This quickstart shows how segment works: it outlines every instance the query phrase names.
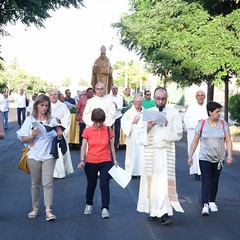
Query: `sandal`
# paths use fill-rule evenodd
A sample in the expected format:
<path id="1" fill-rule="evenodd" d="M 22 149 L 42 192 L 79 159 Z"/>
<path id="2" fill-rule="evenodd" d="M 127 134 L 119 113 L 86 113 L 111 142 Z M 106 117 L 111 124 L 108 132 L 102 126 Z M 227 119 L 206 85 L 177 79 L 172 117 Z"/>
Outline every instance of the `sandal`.
<path id="1" fill-rule="evenodd" d="M 52 215 L 52 210 L 51 209 L 47 209 L 45 210 L 46 214 L 46 219 L 47 221 L 51 221 L 56 220 L 56 217 L 53 213 Z"/>
<path id="2" fill-rule="evenodd" d="M 28 212 L 28 217 L 29 219 L 33 219 L 37 217 L 37 212 L 35 210 L 31 211 L 29 214 Z"/>

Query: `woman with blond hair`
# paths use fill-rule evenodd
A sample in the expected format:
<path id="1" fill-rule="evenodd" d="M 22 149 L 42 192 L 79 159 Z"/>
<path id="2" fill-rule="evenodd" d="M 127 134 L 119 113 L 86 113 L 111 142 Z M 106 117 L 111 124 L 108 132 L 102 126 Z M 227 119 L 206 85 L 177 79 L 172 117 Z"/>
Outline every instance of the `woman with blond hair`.
<path id="1" fill-rule="evenodd" d="M 41 184 L 43 185 L 44 201 L 46 216 L 47 221 L 55 220 L 56 216 L 52 212 L 51 208 L 53 199 L 53 173 L 56 161 L 53 155 L 50 153 L 52 148 L 52 143 L 55 137 L 59 140 L 62 139 L 62 130 L 57 124 L 57 120 L 51 117 L 51 105 L 49 97 L 41 93 L 36 99 L 33 106 L 33 110 L 32 115 L 28 116 L 24 122 L 21 128 L 17 133 L 17 136 L 20 140 L 25 146 L 30 148 L 30 150 L 27 154 L 27 164 L 30 171 L 32 185 L 31 189 L 32 201 L 32 211 L 28 214 L 28 218 L 32 219 L 37 217 L 40 205 L 40 192 Z M 51 127 L 55 127 L 54 129 Z M 40 126 L 43 125 L 44 127 Z"/>

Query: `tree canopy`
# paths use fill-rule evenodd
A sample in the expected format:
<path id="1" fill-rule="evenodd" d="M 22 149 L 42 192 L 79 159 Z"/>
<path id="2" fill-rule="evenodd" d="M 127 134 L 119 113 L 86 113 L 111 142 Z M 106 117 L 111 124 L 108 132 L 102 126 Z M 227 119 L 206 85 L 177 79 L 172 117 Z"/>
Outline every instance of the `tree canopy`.
<path id="1" fill-rule="evenodd" d="M 38 93 L 46 93 L 49 89 L 58 88 L 58 86 L 52 82 L 48 82 L 41 79 L 37 76 L 34 76 L 29 74 L 25 71 L 20 68 L 18 63 L 16 59 L 15 59 L 8 65 L 4 62 L 0 62 L 1 63 L 3 68 L 0 72 L 0 92 L 17 92 L 18 88 L 23 86 L 27 94 Z"/>
<path id="2" fill-rule="evenodd" d="M 148 73 L 142 65 L 137 61 L 132 61 L 134 60 L 129 61 L 125 61 L 121 60 L 123 61 L 118 61 L 113 65 L 114 75 L 115 73 L 114 80 L 114 84 L 118 85 L 120 87 L 129 87 L 135 91 L 136 92 L 140 91 L 141 84 L 142 82 L 142 86 L 146 86 L 148 85 L 147 78 Z"/>
<path id="3" fill-rule="evenodd" d="M 137 51 L 140 55 L 149 65 L 152 73 L 159 74 L 163 74 L 183 86 L 189 86 L 193 84 L 199 84 L 203 81 L 208 83 L 219 82 L 230 74 L 240 74 L 240 24 L 239 20 L 240 16 L 239 1 L 211 1 L 207 0 L 203 1 L 179 0 L 163 0 L 159 1 L 149 0 L 131 0 L 131 6 L 130 13 L 123 15 L 118 23 L 112 25 L 119 30 L 121 44 L 129 49 Z M 223 4 L 227 4 L 228 8 L 223 10 Z"/>
<path id="4" fill-rule="evenodd" d="M 72 7 L 77 8 L 84 7 L 83 0 L 33 0 L 10 0 L 6 1 L 0 1 L 0 35 L 4 35 L 8 33 L 4 29 L 8 23 L 14 24 L 18 21 L 21 21 L 25 25 L 29 26 L 33 24 L 38 27 L 44 27 L 44 22 L 47 18 L 51 17 L 49 13 L 50 9 L 54 11 L 62 7 L 68 8 Z"/>

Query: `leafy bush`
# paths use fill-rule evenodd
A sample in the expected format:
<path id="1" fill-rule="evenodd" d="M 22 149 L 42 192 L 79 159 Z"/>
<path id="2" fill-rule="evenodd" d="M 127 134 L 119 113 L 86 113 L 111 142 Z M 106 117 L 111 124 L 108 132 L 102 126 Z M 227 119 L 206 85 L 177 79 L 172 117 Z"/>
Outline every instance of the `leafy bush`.
<path id="1" fill-rule="evenodd" d="M 231 119 L 233 120 L 237 120 L 239 123 L 240 119 L 240 94 L 236 94 L 232 96 L 231 96 L 229 100 L 229 111 L 231 115 Z"/>

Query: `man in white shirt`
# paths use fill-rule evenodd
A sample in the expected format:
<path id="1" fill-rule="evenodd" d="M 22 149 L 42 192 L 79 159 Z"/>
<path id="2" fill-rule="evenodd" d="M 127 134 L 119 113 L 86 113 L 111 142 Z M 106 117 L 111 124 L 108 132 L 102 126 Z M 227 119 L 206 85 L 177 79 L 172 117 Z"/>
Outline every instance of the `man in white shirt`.
<path id="1" fill-rule="evenodd" d="M 111 97 L 113 102 L 115 105 L 116 110 L 115 114 L 114 131 L 114 144 L 115 150 L 116 152 L 118 147 L 120 135 L 121 121 L 122 114 L 121 111 L 123 107 L 123 98 L 122 96 L 118 94 L 118 86 L 114 85 L 112 87 L 112 94 L 110 94 Z"/>
<path id="2" fill-rule="evenodd" d="M 8 120 L 9 104 L 8 95 L 7 93 L 3 93 L 3 98 L 1 98 L 0 103 L 0 110 L 2 118 L 3 126 L 5 130 L 9 129 L 8 126 Z"/>
<path id="3" fill-rule="evenodd" d="M 18 128 L 21 128 L 21 126 L 25 120 L 26 116 L 26 106 L 27 108 L 26 103 L 27 96 L 24 92 L 24 89 L 23 88 L 19 88 L 19 89 L 16 101 L 17 103 L 17 114 L 18 124 Z M 22 119 L 21 117 L 22 115 Z"/>
<path id="4" fill-rule="evenodd" d="M 189 153 L 192 141 L 194 137 L 195 133 L 195 129 L 197 125 L 199 120 L 208 118 L 206 107 L 206 105 L 204 102 L 205 98 L 205 94 L 202 90 L 198 90 L 196 93 L 196 98 L 197 102 L 189 106 L 185 114 L 184 118 L 184 122 L 185 126 L 187 129 L 188 152 Z M 199 165 L 199 162 L 198 155 L 199 157 L 200 143 L 197 147 L 193 156 L 193 163 L 190 168 L 190 174 L 195 174 L 195 180 L 198 181 L 200 180 L 201 173 Z"/>
<path id="5" fill-rule="evenodd" d="M 104 124 L 107 126 L 111 126 L 114 124 L 115 118 L 115 109 L 116 109 L 114 104 L 112 101 L 111 97 L 109 95 L 105 95 L 105 86 L 102 82 L 98 82 L 95 86 L 95 91 L 96 95 L 92 98 L 88 100 L 85 108 L 83 114 L 83 120 L 85 123 L 87 128 L 88 127 L 93 125 L 93 123 L 91 119 L 92 110 L 96 108 L 100 108 L 104 111 L 106 115 L 106 119 Z"/>
<path id="6" fill-rule="evenodd" d="M 35 92 L 32 96 L 32 101 L 30 101 L 29 106 L 27 108 L 27 116 L 31 115 L 33 110 L 33 105 L 37 96 L 38 96 Z"/>
<path id="7" fill-rule="evenodd" d="M 52 117 L 58 118 L 57 119 L 65 129 L 63 133 L 63 136 L 67 142 L 70 125 L 70 112 L 66 105 L 58 100 L 58 91 L 54 90 L 53 90 L 49 92 L 50 102 L 51 100 Z M 58 148 L 58 151 L 59 157 L 56 162 L 53 178 L 62 178 L 66 177 L 66 173 L 67 174 L 73 173 L 73 169 L 71 157 L 69 147 L 67 143 L 67 152 L 63 155 L 60 148 Z"/>

